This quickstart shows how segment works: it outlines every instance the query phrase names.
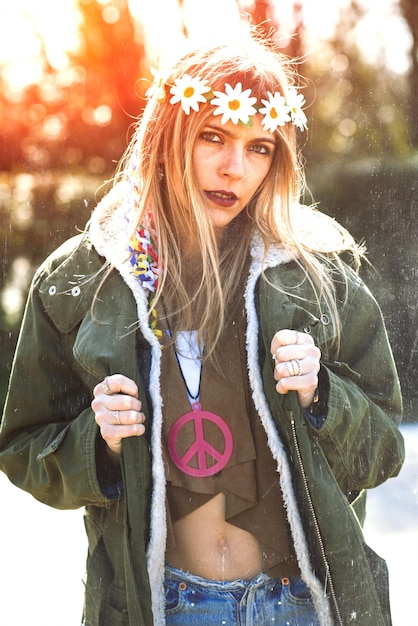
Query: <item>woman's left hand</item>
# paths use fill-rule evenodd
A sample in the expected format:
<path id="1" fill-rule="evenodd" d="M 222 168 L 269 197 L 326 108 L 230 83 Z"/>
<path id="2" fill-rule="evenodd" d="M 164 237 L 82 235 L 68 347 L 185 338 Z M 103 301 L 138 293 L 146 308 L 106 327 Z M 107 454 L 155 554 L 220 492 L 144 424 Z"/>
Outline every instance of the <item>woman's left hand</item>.
<path id="1" fill-rule="evenodd" d="M 277 382 L 276 389 L 279 394 L 286 394 L 291 390 L 297 391 L 301 408 L 307 408 L 311 406 L 318 384 L 318 374 L 320 367 L 321 352 L 310 335 L 289 329 L 284 329 L 277 332 L 274 336 L 271 343 L 271 353 L 275 361 L 274 377 Z"/>

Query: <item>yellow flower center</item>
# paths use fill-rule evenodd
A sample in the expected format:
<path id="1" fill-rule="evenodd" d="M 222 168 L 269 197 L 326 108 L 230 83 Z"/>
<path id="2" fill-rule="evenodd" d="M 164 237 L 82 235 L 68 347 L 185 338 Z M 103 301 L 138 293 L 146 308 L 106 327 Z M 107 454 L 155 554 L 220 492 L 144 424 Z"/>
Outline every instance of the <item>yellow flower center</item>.
<path id="1" fill-rule="evenodd" d="M 236 99 L 228 102 L 228 106 L 230 110 L 235 111 L 239 109 L 240 107 L 240 101 Z"/>
<path id="2" fill-rule="evenodd" d="M 272 119 L 276 119 L 278 116 L 276 109 L 273 107 L 271 107 L 270 112 L 270 116 Z"/>
<path id="3" fill-rule="evenodd" d="M 193 87 L 191 86 L 189 86 L 185 88 L 184 93 L 184 97 L 189 98 L 191 98 L 194 94 L 195 91 Z"/>

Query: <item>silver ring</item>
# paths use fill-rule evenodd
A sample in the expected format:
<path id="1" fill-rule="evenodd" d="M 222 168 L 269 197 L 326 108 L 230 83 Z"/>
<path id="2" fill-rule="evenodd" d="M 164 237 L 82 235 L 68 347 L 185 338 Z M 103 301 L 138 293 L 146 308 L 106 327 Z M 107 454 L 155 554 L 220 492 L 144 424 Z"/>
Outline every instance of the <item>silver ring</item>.
<path id="1" fill-rule="evenodd" d="M 113 416 L 116 418 L 118 424 L 121 425 L 121 424 L 119 416 L 119 410 L 114 410 L 116 411 L 112 411 Z"/>
<path id="2" fill-rule="evenodd" d="M 107 378 L 107 376 L 102 384 L 102 386 L 103 392 L 107 395 L 112 395 L 112 391 L 110 389 L 108 385 Z"/>
<path id="3" fill-rule="evenodd" d="M 299 360 L 294 359 L 292 361 L 294 372 L 294 376 L 300 376 L 302 373 L 302 369 Z"/>
<path id="4" fill-rule="evenodd" d="M 287 370 L 288 368 L 289 376 L 291 377 L 295 375 L 294 368 L 292 361 L 287 361 L 286 364 Z"/>
<path id="5" fill-rule="evenodd" d="M 302 374 L 302 369 L 300 364 L 300 360 L 292 359 L 286 363 L 288 371 L 290 376 L 301 376 Z"/>

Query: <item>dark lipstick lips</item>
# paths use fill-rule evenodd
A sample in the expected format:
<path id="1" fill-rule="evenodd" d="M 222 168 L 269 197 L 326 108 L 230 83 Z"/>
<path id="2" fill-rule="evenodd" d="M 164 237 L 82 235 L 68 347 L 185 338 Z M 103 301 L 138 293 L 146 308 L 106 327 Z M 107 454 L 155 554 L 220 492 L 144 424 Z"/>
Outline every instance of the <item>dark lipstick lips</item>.
<path id="1" fill-rule="evenodd" d="M 219 206 L 224 207 L 230 207 L 234 205 L 238 198 L 234 193 L 221 190 L 214 191 L 206 191 L 205 193 L 209 200 L 213 203 Z"/>

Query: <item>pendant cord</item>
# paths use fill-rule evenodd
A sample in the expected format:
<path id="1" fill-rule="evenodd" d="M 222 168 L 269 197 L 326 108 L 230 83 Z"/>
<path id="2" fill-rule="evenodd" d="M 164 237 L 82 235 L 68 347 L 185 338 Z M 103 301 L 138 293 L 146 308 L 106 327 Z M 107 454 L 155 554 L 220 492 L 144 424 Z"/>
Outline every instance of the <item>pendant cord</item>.
<path id="1" fill-rule="evenodd" d="M 192 404 L 195 404 L 199 400 L 201 386 L 203 365 L 202 361 L 200 361 L 200 366 L 199 381 L 197 393 L 195 396 L 191 393 L 182 369 L 177 349 L 176 348 L 176 342 L 173 338 L 173 333 L 172 333 L 165 305 L 163 301 L 163 307 L 167 325 L 167 330 L 169 337 L 172 341 L 172 346 L 175 358 L 186 390 L 189 398 L 193 401 Z"/>
<path id="2" fill-rule="evenodd" d="M 189 397 L 193 400 L 193 403 L 197 402 L 200 395 L 200 391 L 202 378 L 202 371 L 203 367 L 201 362 L 198 388 L 196 396 L 193 396 L 189 388 L 182 369 L 178 355 L 177 351 L 173 344 L 173 349 L 174 353 L 180 372 L 183 382 Z"/>

